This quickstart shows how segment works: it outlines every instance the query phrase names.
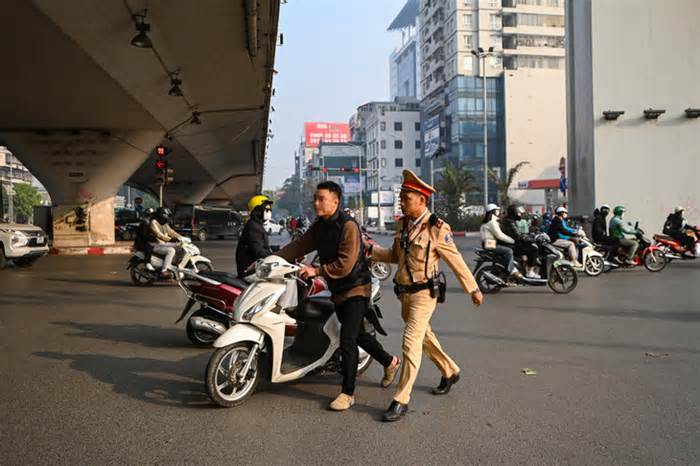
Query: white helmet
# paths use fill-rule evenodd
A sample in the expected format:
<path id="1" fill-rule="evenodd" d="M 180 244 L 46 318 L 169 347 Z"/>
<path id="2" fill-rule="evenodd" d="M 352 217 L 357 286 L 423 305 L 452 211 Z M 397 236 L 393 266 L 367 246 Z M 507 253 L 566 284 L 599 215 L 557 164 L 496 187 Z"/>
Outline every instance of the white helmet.
<path id="1" fill-rule="evenodd" d="M 683 206 L 676 206 L 674 212 L 676 213 L 683 212 L 685 210 Z"/>
<path id="2" fill-rule="evenodd" d="M 567 213 L 568 213 L 568 211 L 566 207 L 560 206 L 555 211 L 556 214 Z"/>
<path id="3" fill-rule="evenodd" d="M 498 205 L 491 203 L 489 203 L 486 207 L 486 213 L 489 213 L 496 210 L 500 210 L 500 208 Z"/>
<path id="4" fill-rule="evenodd" d="M 600 208 L 600 210 L 607 209 L 607 210 L 611 210 L 611 208 L 609 204 L 603 204 Z"/>

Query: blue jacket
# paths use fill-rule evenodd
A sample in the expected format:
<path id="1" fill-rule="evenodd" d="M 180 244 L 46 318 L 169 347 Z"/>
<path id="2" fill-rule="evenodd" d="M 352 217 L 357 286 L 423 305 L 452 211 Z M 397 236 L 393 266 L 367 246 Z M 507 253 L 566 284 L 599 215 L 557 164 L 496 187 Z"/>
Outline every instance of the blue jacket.
<path id="1" fill-rule="evenodd" d="M 552 241 L 556 241 L 557 239 L 570 240 L 572 236 L 576 236 L 578 232 L 576 229 L 570 227 L 565 220 L 558 216 L 554 216 L 551 224 L 549 228 L 549 235 Z"/>

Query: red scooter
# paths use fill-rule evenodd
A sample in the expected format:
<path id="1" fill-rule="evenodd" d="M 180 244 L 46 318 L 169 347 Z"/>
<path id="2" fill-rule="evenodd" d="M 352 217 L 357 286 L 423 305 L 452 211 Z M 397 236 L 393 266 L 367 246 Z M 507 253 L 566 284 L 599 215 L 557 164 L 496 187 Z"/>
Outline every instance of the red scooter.
<path id="1" fill-rule="evenodd" d="M 697 238 L 700 238 L 700 226 L 686 227 L 686 233 L 695 238 L 695 245 L 694 250 L 689 250 L 678 240 L 663 234 L 658 234 L 654 235 L 654 239 L 657 243 L 657 247 L 661 250 L 667 262 L 671 262 L 673 260 L 692 260 L 697 258 L 700 251 L 700 243 Z"/>
<path id="2" fill-rule="evenodd" d="M 599 252 L 603 253 L 606 267 L 606 272 L 618 268 L 629 268 L 643 266 L 650 272 L 659 272 L 664 269 L 668 262 L 665 260 L 663 252 L 659 246 L 653 244 L 645 235 L 644 231 L 639 228 L 639 222 L 637 222 L 634 227 L 636 231 L 636 240 L 639 246 L 632 260 L 635 264 L 626 264 L 626 257 L 618 246 L 600 245 L 596 248 Z"/>
<path id="3" fill-rule="evenodd" d="M 188 298 L 186 305 L 176 322 L 182 321 L 190 312 L 195 305 L 199 305 L 198 309 L 189 316 L 186 326 L 186 333 L 192 343 L 200 347 L 208 347 L 233 324 L 232 315 L 235 301 L 250 284 L 231 273 L 216 271 L 208 271 L 198 272 L 188 269 L 179 269 L 176 273 L 176 279 L 178 284 Z M 318 297 L 331 296 L 325 281 L 320 277 L 314 277 L 301 292 L 306 297 Z M 297 326 L 296 321 L 293 317 L 286 315 L 285 336 L 295 336 Z"/>

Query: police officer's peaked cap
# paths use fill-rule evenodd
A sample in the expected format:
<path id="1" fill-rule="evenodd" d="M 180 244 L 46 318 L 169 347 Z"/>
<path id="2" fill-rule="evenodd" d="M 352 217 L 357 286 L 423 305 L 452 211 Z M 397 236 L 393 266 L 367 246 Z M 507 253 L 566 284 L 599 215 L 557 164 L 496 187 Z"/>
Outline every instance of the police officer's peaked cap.
<path id="1" fill-rule="evenodd" d="M 401 189 L 405 191 L 414 191 L 429 197 L 436 192 L 434 188 L 430 185 L 422 180 L 411 170 L 405 169 L 403 172 L 403 183 Z"/>

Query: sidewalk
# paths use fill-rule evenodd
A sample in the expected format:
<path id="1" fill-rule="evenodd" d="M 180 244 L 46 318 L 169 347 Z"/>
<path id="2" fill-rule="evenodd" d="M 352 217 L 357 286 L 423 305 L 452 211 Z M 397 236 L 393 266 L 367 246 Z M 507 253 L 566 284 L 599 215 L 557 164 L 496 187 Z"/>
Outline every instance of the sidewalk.
<path id="1" fill-rule="evenodd" d="M 132 246 L 134 242 L 124 242 L 117 242 L 111 245 L 84 247 L 51 247 L 49 251 L 49 255 L 127 255 L 132 254 L 133 250 Z"/>
<path id="2" fill-rule="evenodd" d="M 380 230 L 375 227 L 367 227 L 366 229 L 368 233 L 375 235 L 380 235 L 393 236 L 395 232 L 392 230 Z M 469 237 L 471 238 L 480 236 L 480 232 L 478 232 L 453 231 L 453 237 Z"/>

